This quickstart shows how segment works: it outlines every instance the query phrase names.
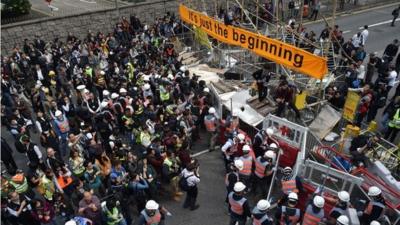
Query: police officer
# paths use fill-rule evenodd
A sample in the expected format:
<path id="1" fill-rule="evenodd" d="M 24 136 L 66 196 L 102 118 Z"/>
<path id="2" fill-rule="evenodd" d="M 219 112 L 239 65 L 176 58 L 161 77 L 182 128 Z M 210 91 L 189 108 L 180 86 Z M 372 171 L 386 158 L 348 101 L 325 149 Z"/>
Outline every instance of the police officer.
<path id="1" fill-rule="evenodd" d="M 296 225 L 300 220 L 302 215 L 300 209 L 296 208 L 296 206 L 298 202 L 298 196 L 296 193 L 292 192 L 293 193 L 289 193 L 288 198 L 287 205 L 281 206 L 277 211 L 275 215 L 275 218 L 280 221 L 279 222 L 280 225 Z"/>
<path id="2" fill-rule="evenodd" d="M 240 225 L 245 225 L 246 223 L 247 217 L 250 217 L 251 215 L 249 203 L 245 197 L 243 197 L 246 186 L 241 182 L 237 182 L 234 186 L 234 191 L 229 194 L 228 197 L 229 201 L 230 217 L 230 225 L 234 225 L 237 223 Z"/>
<path id="3" fill-rule="evenodd" d="M 273 223 L 273 219 L 270 217 L 269 216 L 267 212 L 270 207 L 270 203 L 266 200 L 262 199 L 260 200 L 259 200 L 257 204 L 254 208 L 252 212 L 253 225 L 272 225 Z"/>
<path id="4" fill-rule="evenodd" d="M 251 183 L 251 179 L 253 168 L 253 159 L 251 155 L 250 154 L 250 150 L 251 150 L 249 145 L 244 145 L 242 149 L 243 151 L 243 156 L 239 157 L 239 161 L 240 159 L 243 163 L 243 169 L 241 170 L 239 170 L 239 175 L 240 179 L 246 186 L 248 191 L 250 191 L 251 187 L 250 188 Z"/>
<path id="5" fill-rule="evenodd" d="M 385 201 L 382 196 L 381 193 L 382 193 L 381 189 L 375 186 L 371 186 L 368 191 L 368 195 L 371 199 L 367 204 L 367 206 L 364 211 L 365 212 L 358 212 L 360 219 L 361 224 L 367 224 L 374 220 L 377 220 L 383 216 L 386 207 L 385 205 Z"/>
<path id="6" fill-rule="evenodd" d="M 335 206 L 334 206 L 330 212 L 329 217 L 329 221 L 328 219 L 329 224 L 335 225 L 338 219 L 341 215 L 346 215 L 347 213 L 347 211 L 350 205 L 350 196 L 348 192 L 344 191 L 340 191 L 339 193 L 338 191 L 338 201 Z"/>
<path id="7" fill-rule="evenodd" d="M 267 191 L 267 177 L 269 177 L 272 173 L 273 172 L 271 168 L 272 161 L 275 157 L 275 153 L 274 152 L 269 150 L 265 152 L 263 156 L 260 156 L 255 159 L 255 169 L 254 173 L 255 175 L 254 194 L 257 194 L 259 187 L 261 190 L 262 197 L 266 197 Z"/>
<path id="8" fill-rule="evenodd" d="M 262 156 L 265 150 L 264 145 L 263 147 L 264 139 L 265 139 L 267 135 L 266 130 L 262 129 L 256 134 L 253 140 L 253 145 L 252 145 L 254 152 L 255 156 L 257 157 Z"/>
<path id="9" fill-rule="evenodd" d="M 315 196 L 314 196 L 313 200 L 306 208 L 304 216 L 302 225 L 316 225 L 321 222 L 324 218 L 325 214 L 324 215 L 324 210 L 323 208 L 325 204 L 325 202 L 324 198 L 318 195 L 317 195 Z"/>
<path id="10" fill-rule="evenodd" d="M 207 114 L 204 118 L 204 124 L 206 129 L 210 135 L 210 139 L 209 143 L 210 147 L 209 146 L 209 151 L 211 151 L 215 150 L 215 146 L 218 135 L 217 128 L 218 123 L 218 119 L 216 116 L 216 111 L 214 107 L 210 107 L 208 111 L 208 116 Z"/>

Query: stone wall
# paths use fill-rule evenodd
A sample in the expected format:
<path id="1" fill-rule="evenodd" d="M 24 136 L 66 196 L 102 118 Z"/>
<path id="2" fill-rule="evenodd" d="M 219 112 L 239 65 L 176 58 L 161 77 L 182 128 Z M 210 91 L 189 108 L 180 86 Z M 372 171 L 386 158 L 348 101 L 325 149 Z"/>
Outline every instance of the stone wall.
<path id="1" fill-rule="evenodd" d="M 29 21 L 5 25 L 1 27 L 1 54 L 9 54 L 13 47 L 16 45 L 22 46 L 23 42 L 25 38 L 32 40 L 35 35 L 39 35 L 43 40 L 47 41 L 52 40 L 56 37 L 64 40 L 70 30 L 76 37 L 83 38 L 89 29 L 95 32 L 100 31 L 107 33 L 112 31 L 117 21 L 123 16 L 129 19 L 130 15 L 136 15 L 140 18 L 142 22 L 149 23 L 153 23 L 155 18 L 163 16 L 167 12 L 174 12 L 177 16 L 179 2 L 176 0 L 165 0 L 163 1 L 157 1 L 149 3 L 141 3 L 133 5 L 120 7 L 119 12 L 115 9 L 110 9 L 73 15 L 57 17 L 50 17 Z M 195 9 L 203 9 L 203 6 L 208 7 L 208 10 L 214 10 L 215 0 L 190 1 L 189 6 Z"/>

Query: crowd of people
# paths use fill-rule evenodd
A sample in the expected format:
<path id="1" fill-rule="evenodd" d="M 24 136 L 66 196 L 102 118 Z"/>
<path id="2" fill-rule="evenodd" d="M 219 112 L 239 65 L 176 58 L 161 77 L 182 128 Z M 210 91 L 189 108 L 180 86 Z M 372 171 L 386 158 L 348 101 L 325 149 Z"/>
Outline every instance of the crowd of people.
<path id="1" fill-rule="evenodd" d="M 174 16 L 168 13 L 151 26 L 142 24 L 138 17 L 132 16 L 129 21 L 123 17 L 111 34 L 90 31 L 82 40 L 70 33 L 66 40 L 56 39 L 46 42 L 37 37 L 32 40 L 26 39 L 22 46 L 16 46 L 10 56 L 2 56 L 1 75 L 2 94 L 1 105 L 2 125 L 13 135 L 8 138 L 2 134 L 1 158 L 8 174 L 2 177 L 2 223 L 7 224 L 55 224 L 72 219 L 78 224 L 98 224 L 118 225 L 131 224 L 134 214 L 131 205 L 137 205 L 138 224 L 157 224 L 171 213 L 157 203 L 161 192 L 178 202 L 182 194 L 178 186 L 180 174 L 187 176 L 191 186 L 199 182 L 198 173 L 199 163 L 191 158 L 190 150 L 199 138 L 199 131 L 203 126 L 203 119 L 213 101 L 203 81 L 199 81 L 197 76 L 190 76 L 189 72 L 179 59 L 173 43 L 174 37 L 182 28 Z M 184 204 L 192 210 L 197 209 L 196 200 L 197 191 L 191 187 Z M 13 153 L 14 148 L 26 157 L 27 165 L 16 164 Z"/>
<path id="2" fill-rule="evenodd" d="M 89 30 L 85 38 L 80 39 L 70 33 L 66 40 L 56 39 L 46 42 L 37 36 L 32 40 L 26 39 L 22 46 L 16 46 L 10 56 L 2 56 L 1 75 L 1 122 L 10 134 L 9 138 L 2 134 L 1 159 L 7 171 L 1 176 L 2 223 L 14 225 L 36 224 L 99 225 L 162 224 L 171 213 L 158 203 L 161 195 L 177 202 L 186 191 L 186 197 L 183 207 L 192 210 L 199 209 L 197 202 L 200 163 L 191 157 L 191 149 L 207 130 L 211 152 L 220 145 L 225 159 L 227 199 L 232 224 L 245 224 L 248 217 L 252 217 L 254 224 L 296 224 L 300 221 L 307 225 L 328 217 L 328 224 L 349 225 L 348 218 L 340 215 L 349 205 L 348 192 L 339 192 L 338 200 L 326 199 L 337 204 L 330 215 L 324 216 L 323 210 L 325 199 L 316 193 L 303 214 L 296 206 L 299 202 L 298 193 L 303 191 L 300 179 L 293 177 L 291 168 L 284 168 L 282 182 L 283 196 L 275 217 L 269 217 L 270 202 L 261 199 L 252 210 L 245 196 L 249 193 L 260 194 L 262 199 L 266 197 L 266 186 L 272 181 L 279 145 L 272 137 L 272 130 L 262 130 L 255 136 L 252 145 L 239 130 L 239 119 L 235 113 L 221 121 L 213 107 L 213 99 L 204 81 L 199 81 L 196 75 L 191 76 L 185 65 L 180 61 L 173 42 L 175 35 L 184 29 L 175 16 L 168 13 L 150 26 L 141 23 L 140 19 L 134 16 L 128 19 L 124 17 L 116 25 L 112 33 L 93 32 Z M 363 93 L 357 116 L 357 124 L 361 124 L 364 118 L 374 120 L 378 109 L 386 106 L 381 101 L 392 101 L 385 109 L 386 137 L 393 141 L 400 128 L 400 100 L 398 87 L 393 100 L 387 100 L 387 93 L 394 87 L 399 67 L 399 55 L 394 67 L 391 63 L 397 54 L 399 44 L 397 40 L 388 46 L 382 58 L 370 54 L 366 73 L 362 74 L 363 62 L 367 55 L 363 49 L 367 41 L 368 28 L 345 43 L 341 42 L 341 31 L 337 27 L 324 30 L 319 38 L 332 37 L 344 59 L 342 63 L 346 76 L 344 89 L 352 88 Z M 369 206 L 359 217 L 368 224 L 375 225 L 385 206 L 379 189 L 373 188 L 368 193 L 372 199 Z M 293 103 L 293 90 L 286 80 L 282 78 L 274 98 L 279 104 L 277 114 L 282 115 L 286 102 L 300 115 Z M 337 108 L 342 108 L 344 103 L 343 87 L 331 86 L 326 90 L 329 102 Z M 27 165 L 16 164 L 12 148 L 26 157 Z M 378 80 L 371 84 L 376 67 L 379 75 Z"/>

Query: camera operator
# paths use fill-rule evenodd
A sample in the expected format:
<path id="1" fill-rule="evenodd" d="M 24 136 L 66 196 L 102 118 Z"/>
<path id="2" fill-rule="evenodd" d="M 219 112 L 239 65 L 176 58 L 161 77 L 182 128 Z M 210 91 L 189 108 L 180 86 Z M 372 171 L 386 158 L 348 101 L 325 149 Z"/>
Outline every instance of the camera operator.
<path id="1" fill-rule="evenodd" d="M 354 166 L 358 167 L 362 166 L 367 167 L 366 162 L 367 156 L 366 158 L 365 153 L 369 150 L 373 150 L 376 144 L 380 139 L 380 135 L 376 134 L 372 136 L 362 135 L 360 135 L 352 140 L 350 148 L 350 153 L 352 156 L 352 162 Z"/>

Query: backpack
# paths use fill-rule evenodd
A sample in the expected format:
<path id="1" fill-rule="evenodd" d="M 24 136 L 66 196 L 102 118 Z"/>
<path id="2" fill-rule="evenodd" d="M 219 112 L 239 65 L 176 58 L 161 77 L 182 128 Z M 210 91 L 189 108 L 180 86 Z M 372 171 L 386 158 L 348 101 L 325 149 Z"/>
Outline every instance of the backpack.
<path id="1" fill-rule="evenodd" d="M 188 181 L 186 180 L 190 177 L 195 175 L 191 175 L 187 177 L 184 177 L 183 174 L 180 178 L 179 182 L 179 186 L 182 191 L 188 191 L 190 188 L 189 184 L 188 186 Z"/>

